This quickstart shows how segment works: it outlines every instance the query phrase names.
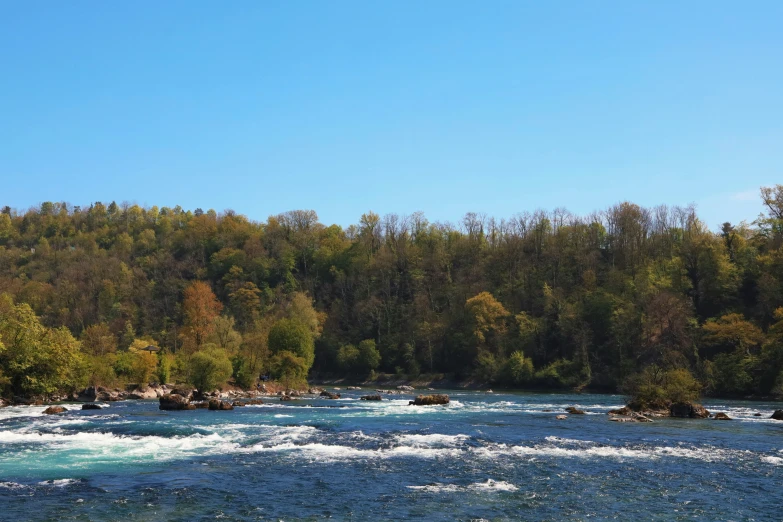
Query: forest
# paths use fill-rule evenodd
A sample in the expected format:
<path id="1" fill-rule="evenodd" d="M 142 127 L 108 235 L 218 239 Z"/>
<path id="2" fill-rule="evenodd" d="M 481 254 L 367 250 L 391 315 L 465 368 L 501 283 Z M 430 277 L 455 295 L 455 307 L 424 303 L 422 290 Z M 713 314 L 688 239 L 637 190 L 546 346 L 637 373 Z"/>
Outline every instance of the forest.
<path id="1" fill-rule="evenodd" d="M 367 213 L 349 227 L 321 224 L 314 210 L 295 210 L 256 222 L 234 212 L 97 202 L 85 207 L 49 202 L 23 212 L 5 206 L 0 213 L 0 388 L 4 396 L 47 395 L 88 385 L 117 386 L 133 382 L 186 382 L 209 388 L 230 381 L 245 388 L 268 376 L 294 387 L 309 378 L 346 378 L 359 382 L 389 373 L 409 380 L 424 375 L 522 389 L 588 389 L 612 392 L 647 386 L 684 386 L 712 396 L 783 396 L 783 185 L 760 188 L 759 217 L 711 230 L 692 207 L 641 207 L 626 201 L 584 217 L 561 210 L 522 213 L 505 220 L 468 212 L 458 224 L 429 222 L 421 212 L 406 216 Z"/>

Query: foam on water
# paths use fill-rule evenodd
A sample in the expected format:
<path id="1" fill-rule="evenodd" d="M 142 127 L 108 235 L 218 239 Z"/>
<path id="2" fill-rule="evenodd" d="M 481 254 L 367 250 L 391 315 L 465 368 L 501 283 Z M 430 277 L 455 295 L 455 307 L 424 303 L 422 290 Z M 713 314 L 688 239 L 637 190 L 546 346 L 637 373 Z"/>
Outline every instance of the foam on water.
<path id="1" fill-rule="evenodd" d="M 409 489 L 432 493 L 450 493 L 471 491 L 478 492 L 513 492 L 518 490 L 519 488 L 513 484 L 503 481 L 497 481 L 489 479 L 485 482 L 474 483 L 467 486 L 461 486 L 454 484 L 442 484 L 438 483 L 419 486 L 406 486 Z"/>

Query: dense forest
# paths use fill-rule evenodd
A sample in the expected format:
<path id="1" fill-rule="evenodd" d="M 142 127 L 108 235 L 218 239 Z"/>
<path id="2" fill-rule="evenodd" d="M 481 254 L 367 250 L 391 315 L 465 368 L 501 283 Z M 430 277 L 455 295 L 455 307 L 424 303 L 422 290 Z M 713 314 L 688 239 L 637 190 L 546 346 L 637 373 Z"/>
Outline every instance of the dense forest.
<path id="1" fill-rule="evenodd" d="M 576 216 L 563 209 L 523 213 L 505 221 L 469 212 L 459 224 L 430 223 L 421 212 L 409 216 L 366 214 L 349 228 L 321 224 L 315 211 L 291 211 L 258 223 L 236 213 L 95 203 L 86 208 L 49 202 L 24 212 L 5 207 L 0 213 L 0 380 L 4 394 L 46 394 L 88 384 L 114 384 L 154 380 L 196 382 L 208 387 L 232 378 L 243 387 L 266 375 L 294 384 L 309 377 L 344 376 L 360 381 L 381 371 L 411 378 L 425 373 L 512 387 L 617 389 L 685 380 L 708 394 L 734 396 L 783 394 L 783 185 L 761 189 L 760 216 L 750 223 L 724 223 L 718 233 L 710 230 L 693 208 L 667 207 L 644 208 L 625 202 L 588 216 Z"/>

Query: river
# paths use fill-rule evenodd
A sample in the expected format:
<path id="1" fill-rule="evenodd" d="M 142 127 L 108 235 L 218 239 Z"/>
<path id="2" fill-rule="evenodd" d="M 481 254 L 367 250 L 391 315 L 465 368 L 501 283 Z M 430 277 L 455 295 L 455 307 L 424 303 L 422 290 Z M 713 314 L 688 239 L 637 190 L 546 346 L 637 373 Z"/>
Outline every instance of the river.
<path id="1" fill-rule="evenodd" d="M 448 406 L 408 407 L 409 396 L 385 396 L 382 402 L 359 401 L 360 391 L 342 392 L 341 400 L 313 398 L 282 403 L 272 398 L 265 404 L 218 412 L 204 410 L 160 412 L 156 401 L 113 402 L 100 411 L 81 411 L 78 404 L 62 415 L 43 415 L 43 407 L 9 407 L 0 409 L 0 520 L 361 520 L 780 520 L 783 477 L 783 422 L 769 419 L 775 403 L 706 400 L 708 410 L 728 413 L 732 421 L 663 419 L 650 424 L 609 422 L 607 411 L 624 403 L 622 396 L 447 391 L 452 399 Z M 577 406 L 588 413 L 557 420 L 565 406 Z"/>

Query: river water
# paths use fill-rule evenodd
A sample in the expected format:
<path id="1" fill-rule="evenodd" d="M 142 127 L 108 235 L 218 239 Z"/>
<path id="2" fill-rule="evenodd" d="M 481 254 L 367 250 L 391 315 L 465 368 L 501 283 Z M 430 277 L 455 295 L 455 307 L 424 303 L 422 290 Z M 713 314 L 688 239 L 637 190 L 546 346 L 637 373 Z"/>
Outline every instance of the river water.
<path id="1" fill-rule="evenodd" d="M 271 398 L 267 404 L 220 412 L 206 411 L 162 412 L 154 401 L 113 402 L 101 411 L 81 411 L 78 404 L 62 416 L 43 416 L 43 407 L 11 407 L 0 409 L 0 520 L 367 520 L 783 520 L 783 422 L 769 419 L 776 404 L 734 401 L 705 401 L 708 410 L 727 412 L 733 421 L 663 419 L 651 424 L 609 423 L 606 411 L 622 404 L 622 396 L 502 393 L 451 391 L 449 406 L 408 407 L 409 396 L 393 396 L 380 402 L 359 401 L 360 392 L 342 392 L 341 400 L 309 399 L 281 403 Z M 576 406 L 588 412 L 561 420 L 555 418 L 567 406 Z"/>

